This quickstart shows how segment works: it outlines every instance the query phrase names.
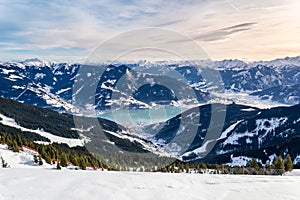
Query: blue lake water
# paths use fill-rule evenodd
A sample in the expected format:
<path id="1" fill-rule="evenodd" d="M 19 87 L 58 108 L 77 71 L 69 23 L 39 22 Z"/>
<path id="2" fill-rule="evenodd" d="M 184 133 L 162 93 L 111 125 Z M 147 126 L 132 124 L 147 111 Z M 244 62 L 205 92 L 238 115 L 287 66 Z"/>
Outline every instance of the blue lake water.
<path id="1" fill-rule="evenodd" d="M 99 117 L 114 121 L 117 123 L 122 124 L 149 124 L 167 121 L 169 119 L 185 111 L 187 109 L 178 107 L 170 106 L 165 106 L 163 107 L 156 108 L 150 109 L 134 109 L 110 111 L 100 114 L 97 116 Z"/>

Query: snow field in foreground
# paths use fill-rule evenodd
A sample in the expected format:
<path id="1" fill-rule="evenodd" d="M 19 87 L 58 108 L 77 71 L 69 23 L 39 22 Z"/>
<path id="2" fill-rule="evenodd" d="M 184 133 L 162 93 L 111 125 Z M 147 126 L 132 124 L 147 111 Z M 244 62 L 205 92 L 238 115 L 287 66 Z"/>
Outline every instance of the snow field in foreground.
<path id="1" fill-rule="evenodd" d="M 233 200 L 237 199 L 250 200 L 256 199 L 263 200 L 271 199 L 276 200 L 282 199 L 297 200 L 300 198 L 299 188 L 300 182 L 300 176 L 250 176 L 228 175 L 171 174 L 161 173 L 104 172 L 94 171 L 80 171 L 44 169 L 39 168 L 35 169 L 14 169 L 0 169 L 0 200 L 10 200 L 14 199 L 31 200 L 35 200 L 70 199 L 74 200 L 79 199 L 100 199 L 109 200 L 113 199 L 120 200 L 169 200 L 167 199 L 178 200 L 182 199 L 187 200 L 208 200 L 212 199 L 221 200 Z M 299 171 L 295 171 L 294 175 L 300 175 Z"/>

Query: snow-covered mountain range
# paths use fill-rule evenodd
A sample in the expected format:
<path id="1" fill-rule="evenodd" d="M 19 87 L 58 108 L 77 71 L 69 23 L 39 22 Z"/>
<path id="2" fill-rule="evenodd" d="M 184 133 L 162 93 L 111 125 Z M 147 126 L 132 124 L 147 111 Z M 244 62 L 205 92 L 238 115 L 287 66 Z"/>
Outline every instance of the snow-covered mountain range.
<path id="1" fill-rule="evenodd" d="M 61 114 L 54 111 L 20 103 L 10 100 L 0 98 L 0 131 L 12 134 L 21 134 L 38 144 L 46 144 L 55 143 L 77 148 L 83 146 L 92 153 L 97 153 L 110 157 L 127 156 L 131 157 L 137 153 L 141 156 L 166 156 L 176 158 L 185 161 L 215 163 L 227 163 L 235 165 L 246 165 L 252 158 L 256 158 L 263 164 L 271 163 L 276 155 L 283 155 L 290 154 L 295 164 L 300 164 L 299 134 L 300 130 L 300 109 L 299 105 L 288 107 L 276 107 L 269 109 L 263 109 L 235 104 L 226 105 L 220 104 L 208 104 L 190 109 L 162 123 L 157 123 L 135 129 L 128 128 L 111 121 L 99 118 L 90 118 Z M 224 116 L 223 121 L 218 118 Z"/>
<path id="2" fill-rule="evenodd" d="M 113 65 L 87 65 L 47 62 L 36 59 L 27 60 L 20 62 L 0 63 L 0 96 L 16 100 L 20 102 L 31 104 L 56 110 L 77 113 L 78 106 L 85 109 L 90 107 L 102 110 L 127 106 L 133 108 L 148 108 L 154 105 L 182 105 L 212 102 L 229 102 L 248 103 L 239 101 L 240 95 L 244 95 L 245 99 L 250 99 L 248 105 L 257 101 L 257 107 L 261 103 L 279 105 L 277 104 L 293 105 L 299 103 L 300 65 L 300 57 L 273 60 L 268 62 L 259 62 L 247 63 L 237 60 L 227 60 L 212 62 L 205 61 L 193 62 L 140 62 L 123 65 L 119 64 Z M 208 67 L 213 68 L 212 76 L 217 73 L 220 75 L 219 83 L 213 83 L 222 87 L 216 89 L 203 74 Z M 78 102 L 72 105 L 72 101 L 90 88 L 94 90 L 89 96 L 84 97 L 90 100 L 83 105 Z M 181 98 L 177 95 L 189 89 L 194 92 L 194 99 L 187 95 Z M 178 73 L 184 82 L 176 80 L 177 76 L 172 75 L 172 71 Z M 173 89 L 170 85 L 176 85 Z M 224 92 L 231 95 L 226 96 Z M 174 88 L 179 88 L 177 92 Z M 126 84 L 121 85 L 122 81 Z"/>
<path id="3" fill-rule="evenodd" d="M 119 125 L 113 122 L 100 119 L 100 124 L 106 127 L 100 142 L 109 149 L 115 146 L 126 151 L 149 152 L 161 155 L 174 156 L 186 161 L 196 161 L 203 160 L 208 162 L 231 163 L 240 163 L 254 157 L 265 163 L 272 161 L 275 154 L 283 154 L 290 153 L 295 161 L 299 159 L 300 151 L 299 147 L 299 109 L 300 97 L 299 93 L 300 79 L 300 57 L 279 59 L 266 62 L 257 62 L 247 63 L 239 60 L 175 62 L 143 62 L 120 64 L 88 64 L 90 65 L 47 62 L 35 59 L 20 62 L 0 63 L 0 96 L 20 102 L 71 114 L 78 114 L 82 111 L 96 110 L 103 113 L 108 110 L 129 109 L 147 109 L 159 106 L 185 107 L 186 111 L 166 121 L 132 128 Z M 69 141 L 73 138 L 77 146 L 84 141 L 92 145 L 100 141 L 92 137 L 93 130 L 97 132 L 96 124 L 91 130 L 79 133 L 83 135 L 73 133 L 77 130 L 74 124 L 62 135 L 58 135 L 66 138 L 52 137 L 47 137 L 49 142 Z M 16 124 L 15 119 L 0 112 L 2 125 L 13 125 L 30 132 L 36 132 L 40 137 L 49 136 L 47 130 L 35 130 Z M 224 115 L 224 123 L 214 122 L 211 114 Z M 220 133 L 220 135 L 206 138 L 210 129 Z M 196 135 L 188 135 L 193 129 Z M 180 140 L 176 139 L 176 135 L 182 136 Z M 202 156 L 209 150 L 209 155 Z M 211 78 L 211 76 L 219 76 L 219 78 Z M 212 141 L 214 145 L 210 148 Z"/>
<path id="4" fill-rule="evenodd" d="M 214 163 L 230 163 L 235 162 L 241 165 L 246 163 L 253 158 L 257 158 L 263 164 L 271 163 L 276 155 L 282 155 L 291 154 L 295 160 L 299 158 L 300 152 L 299 143 L 300 145 L 300 105 L 288 107 L 277 107 L 269 109 L 260 109 L 243 105 L 231 104 L 225 106 L 221 104 L 213 104 L 193 108 L 159 125 L 150 125 L 145 128 L 145 132 L 152 133 L 157 133 L 152 137 L 147 138 L 151 141 L 172 154 L 179 157 L 183 160 L 190 161 L 204 161 Z M 220 120 L 212 116 L 224 116 L 224 124 L 218 124 Z M 180 144 L 176 138 L 183 135 L 184 137 Z M 197 133 L 193 134 L 191 130 L 196 129 Z M 184 145 L 188 142 L 189 142 L 187 149 Z M 195 119 L 199 122 L 195 124 Z M 179 151 L 184 148 L 184 152 Z M 190 141 L 189 136 L 193 138 Z M 217 131 L 219 134 L 214 135 Z M 183 127 L 181 123 L 185 124 Z"/>

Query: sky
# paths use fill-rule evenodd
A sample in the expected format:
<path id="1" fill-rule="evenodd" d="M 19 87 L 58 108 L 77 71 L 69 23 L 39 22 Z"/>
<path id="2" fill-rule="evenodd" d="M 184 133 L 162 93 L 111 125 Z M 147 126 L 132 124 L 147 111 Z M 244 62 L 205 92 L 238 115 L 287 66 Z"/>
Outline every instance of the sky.
<path id="1" fill-rule="evenodd" d="M 150 44 L 154 46 L 164 43 L 163 48 L 170 49 L 179 48 L 189 50 L 187 46 L 181 45 L 187 40 L 194 42 L 206 53 L 208 57 L 214 60 L 231 59 L 252 60 L 268 60 L 290 56 L 300 56 L 300 0 L 294 0 L 184 0 L 163 1 L 159 0 L 128 0 L 124 1 L 118 0 L 55 0 L 51 1 L 33 0 L 0 0 L 0 61 L 7 61 L 22 60 L 30 58 L 37 58 L 54 61 L 78 61 L 87 59 L 96 49 L 101 48 L 101 44 L 111 44 L 103 59 L 109 59 L 109 54 L 118 55 L 126 50 L 130 51 L 133 43 L 141 46 Z M 172 41 L 166 41 L 166 37 L 158 39 L 145 38 L 143 33 L 133 31 L 145 28 L 154 27 L 151 31 L 164 30 L 175 33 L 180 37 L 174 37 Z M 150 54 L 139 54 L 133 53 L 127 58 L 132 60 L 153 59 Z M 128 41 L 125 36 L 128 32 L 133 35 Z M 155 59 L 159 59 L 159 52 Z M 160 59 L 166 59 L 163 55 Z"/>

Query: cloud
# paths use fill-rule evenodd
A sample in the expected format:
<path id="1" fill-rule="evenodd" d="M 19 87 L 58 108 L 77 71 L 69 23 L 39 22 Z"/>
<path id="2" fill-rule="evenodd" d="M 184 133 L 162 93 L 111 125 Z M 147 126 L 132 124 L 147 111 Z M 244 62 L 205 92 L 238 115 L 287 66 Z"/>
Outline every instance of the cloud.
<path id="1" fill-rule="evenodd" d="M 257 24 L 256 22 L 251 22 L 249 23 L 243 23 L 236 25 L 228 27 L 221 29 L 222 30 L 229 30 L 229 31 L 242 28 L 248 28 L 253 26 Z"/>
<path id="2" fill-rule="evenodd" d="M 256 47 L 266 45 L 292 43 L 299 43 L 300 30 L 298 24 L 300 4 L 298 0 L 268 0 L 264 1 L 254 0 L 250 3 L 245 0 L 238 1 L 234 0 L 216 0 L 212 1 L 204 0 L 171 1 L 151 0 L 130 0 L 126 1 L 120 0 L 54 0 L 50 1 L 28 0 L 1 0 L 0 5 L 0 57 L 5 54 L 13 58 L 18 54 L 28 55 L 25 51 L 13 52 L 13 50 L 27 50 L 33 54 L 46 51 L 50 55 L 57 55 L 57 49 L 65 49 L 77 55 L 93 49 L 100 43 L 122 32 L 143 27 L 154 27 L 167 28 L 186 35 L 200 43 L 204 42 L 207 48 L 217 52 L 217 57 L 231 57 L 236 58 L 242 53 L 247 53 L 251 45 L 254 53 Z M 222 52 L 218 49 L 224 49 L 224 46 L 240 50 Z M 248 45 L 241 49 L 240 43 Z M 224 41 L 231 42 L 225 44 Z"/>
<path id="3" fill-rule="evenodd" d="M 254 22 L 251 22 L 247 23 L 242 23 L 235 25 L 223 28 L 215 29 L 217 30 L 208 31 L 204 33 L 192 33 L 194 34 L 190 37 L 191 39 L 205 42 L 209 42 L 222 41 L 228 39 L 232 36 L 234 35 L 242 32 L 251 30 L 254 26 L 258 24 L 259 23 Z M 185 42 L 187 41 L 185 40 L 173 40 L 175 41 L 170 41 L 170 43 Z"/>
<path id="4" fill-rule="evenodd" d="M 142 26 L 152 26 L 152 22 L 159 21 L 166 25 L 175 24 L 175 22 L 170 22 L 166 23 L 162 20 L 149 20 L 165 10 L 172 9 L 179 6 L 178 1 L 174 1 L 171 3 L 162 3 L 156 0 L 152 1 L 147 1 L 143 0 L 139 1 L 132 0 L 124 2 L 120 0 L 114 1 L 104 0 L 100 1 L 92 0 L 88 1 L 80 0 L 71 1 L 67 0 L 42 1 L 32 0 L 16 1 L 18 0 L 5 0 L 0 5 L 0 28 L 1 32 L 0 39 L 0 43 L 5 44 L 5 49 L 17 46 L 36 49 L 43 49 L 66 48 L 82 48 L 91 49 L 104 40 L 122 31 Z M 167 16 L 165 20 L 170 21 Z"/>
<path id="5" fill-rule="evenodd" d="M 211 31 L 207 33 L 201 34 L 198 35 L 193 37 L 193 39 L 207 42 L 216 41 L 227 39 L 231 36 L 235 34 L 250 30 L 252 29 L 254 25 L 257 25 L 256 21 L 251 23 L 243 23 L 232 26 L 219 29 Z"/>
<path id="6" fill-rule="evenodd" d="M 181 19 L 177 20 L 173 20 L 161 23 L 154 25 L 154 27 L 163 27 L 167 26 L 174 25 L 187 21 L 186 19 Z"/>

